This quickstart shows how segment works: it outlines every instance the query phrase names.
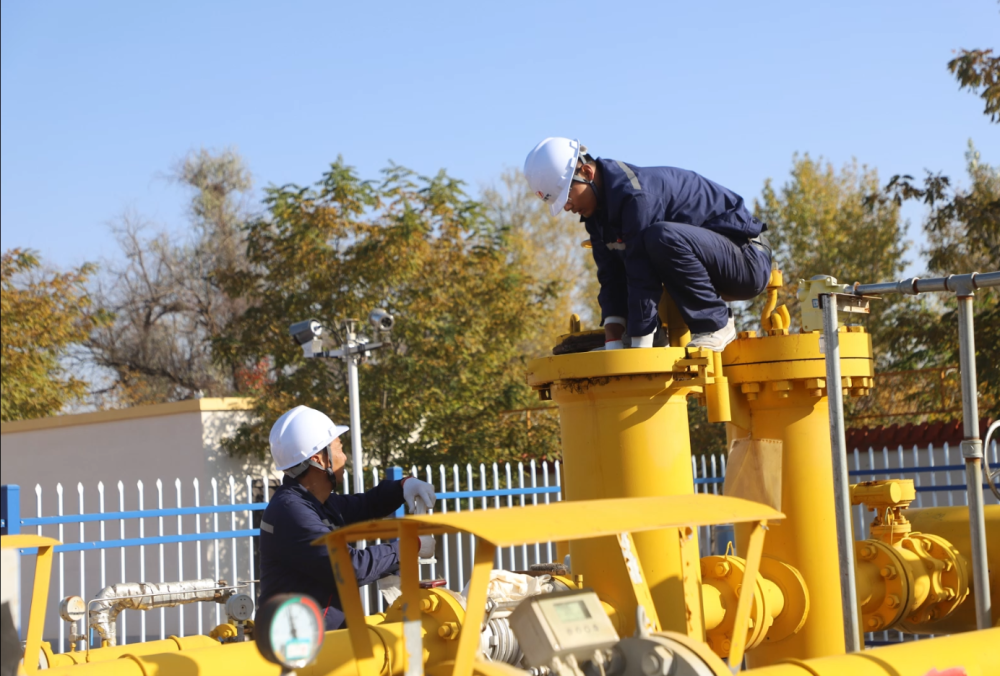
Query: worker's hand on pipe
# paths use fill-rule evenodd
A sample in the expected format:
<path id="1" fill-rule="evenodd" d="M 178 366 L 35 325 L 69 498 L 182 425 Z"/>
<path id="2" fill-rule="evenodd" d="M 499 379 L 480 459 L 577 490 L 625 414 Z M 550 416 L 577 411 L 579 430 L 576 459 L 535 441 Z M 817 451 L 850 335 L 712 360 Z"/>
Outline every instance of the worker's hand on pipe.
<path id="1" fill-rule="evenodd" d="M 415 510 L 415 499 L 419 498 L 422 502 L 425 509 L 432 508 L 436 501 L 436 496 L 432 485 L 428 483 L 412 477 L 404 480 L 403 485 L 404 501 L 408 509 L 412 513 L 420 513 Z"/>
<path id="2" fill-rule="evenodd" d="M 419 535 L 420 545 L 418 556 L 419 559 L 430 559 L 435 557 L 436 543 L 434 535 Z"/>

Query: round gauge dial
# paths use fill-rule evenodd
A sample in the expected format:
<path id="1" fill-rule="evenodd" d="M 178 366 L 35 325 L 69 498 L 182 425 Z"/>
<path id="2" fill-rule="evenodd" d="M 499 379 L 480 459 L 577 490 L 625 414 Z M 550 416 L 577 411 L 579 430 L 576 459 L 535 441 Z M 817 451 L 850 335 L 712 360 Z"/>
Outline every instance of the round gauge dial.
<path id="1" fill-rule="evenodd" d="M 317 603 L 310 596 L 294 594 L 274 596 L 260 610 L 255 632 L 255 640 L 262 655 L 265 659 L 288 669 L 301 668 L 309 664 L 316 658 L 324 639 L 324 625 L 322 615 Z"/>

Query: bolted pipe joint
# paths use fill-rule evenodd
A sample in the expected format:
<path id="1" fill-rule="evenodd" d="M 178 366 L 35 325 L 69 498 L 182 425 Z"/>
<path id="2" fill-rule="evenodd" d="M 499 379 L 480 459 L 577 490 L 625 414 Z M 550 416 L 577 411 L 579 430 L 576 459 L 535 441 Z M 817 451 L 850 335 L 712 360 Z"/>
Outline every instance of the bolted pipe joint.
<path id="1" fill-rule="evenodd" d="M 982 460 L 984 456 L 983 453 L 983 445 L 981 440 L 977 438 L 973 439 L 966 439 L 961 442 L 960 446 L 963 457 L 967 460 Z"/>
<path id="2" fill-rule="evenodd" d="M 801 575 L 792 567 L 771 557 L 763 556 L 757 577 L 752 604 L 746 644 L 747 651 L 766 641 L 773 644 L 799 631 L 805 623 L 809 608 L 808 593 Z M 731 556 L 710 556 L 701 558 L 702 586 L 702 599 L 705 612 L 706 640 L 714 652 L 721 657 L 729 657 L 736 617 L 736 607 L 746 568 L 745 558 Z"/>
<path id="3" fill-rule="evenodd" d="M 932 624 L 952 614 L 969 596 L 969 565 L 958 550 L 942 537 L 927 534 L 913 533 L 900 538 L 869 540 L 856 543 L 858 592 L 861 605 L 862 623 L 866 631 L 896 629 L 914 633 L 938 633 Z"/>
<path id="4" fill-rule="evenodd" d="M 961 275 L 951 275 L 946 278 L 945 285 L 948 291 L 954 292 L 959 298 L 974 297 L 976 287 L 975 279 L 977 272 L 967 274 Z"/>

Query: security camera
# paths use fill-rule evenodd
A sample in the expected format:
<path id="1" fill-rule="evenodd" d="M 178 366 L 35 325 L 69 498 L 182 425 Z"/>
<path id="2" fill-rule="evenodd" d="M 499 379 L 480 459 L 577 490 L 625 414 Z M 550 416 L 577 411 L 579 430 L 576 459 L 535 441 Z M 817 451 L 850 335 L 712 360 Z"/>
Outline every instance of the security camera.
<path id="1" fill-rule="evenodd" d="M 391 330 L 394 324 L 394 317 L 384 309 L 374 309 L 368 316 L 369 321 L 377 330 L 386 332 Z"/>
<path id="2" fill-rule="evenodd" d="M 323 332 L 323 328 L 317 320 L 306 320 L 292 324 L 289 329 L 289 333 L 299 346 L 301 346 L 306 357 L 310 358 L 316 353 L 321 351 L 321 337 Z"/>
<path id="3" fill-rule="evenodd" d="M 293 323 L 289 329 L 289 333 L 295 340 L 298 345 L 303 345 L 321 337 L 323 329 L 317 320 L 312 319 Z"/>

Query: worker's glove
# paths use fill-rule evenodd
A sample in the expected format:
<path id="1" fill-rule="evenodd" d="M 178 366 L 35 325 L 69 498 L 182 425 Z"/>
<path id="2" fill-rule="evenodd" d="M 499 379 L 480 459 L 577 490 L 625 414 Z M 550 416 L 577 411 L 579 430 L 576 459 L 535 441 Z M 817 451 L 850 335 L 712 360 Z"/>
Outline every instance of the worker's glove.
<path id="1" fill-rule="evenodd" d="M 410 513 L 425 513 L 426 509 L 432 508 L 436 501 L 436 496 L 432 485 L 428 483 L 412 477 L 409 477 L 403 480 L 403 486 L 404 501 Z M 417 511 L 414 503 L 418 497 L 423 504 L 424 512 Z"/>
<path id="2" fill-rule="evenodd" d="M 436 543 L 434 535 L 419 535 L 420 545 L 418 556 L 419 559 L 431 559 L 435 557 Z"/>

